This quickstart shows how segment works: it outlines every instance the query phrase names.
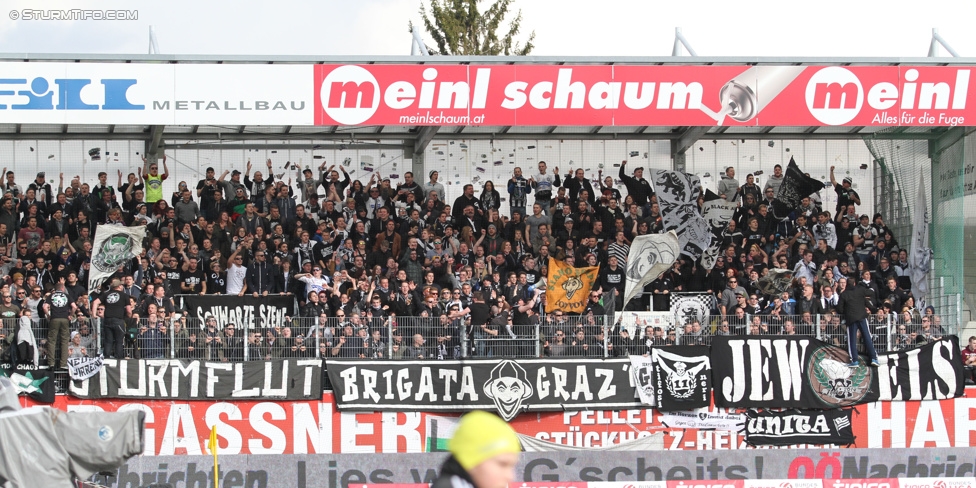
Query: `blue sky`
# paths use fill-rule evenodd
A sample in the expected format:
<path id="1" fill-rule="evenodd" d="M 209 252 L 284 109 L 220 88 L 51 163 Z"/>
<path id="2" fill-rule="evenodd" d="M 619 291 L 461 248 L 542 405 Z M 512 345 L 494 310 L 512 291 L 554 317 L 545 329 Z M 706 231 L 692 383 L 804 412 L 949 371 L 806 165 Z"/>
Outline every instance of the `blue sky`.
<path id="1" fill-rule="evenodd" d="M 959 1 L 899 2 L 825 0 L 814 2 L 776 1 L 699 1 L 677 2 L 618 0 L 589 1 L 575 0 L 516 0 L 515 5 L 523 10 L 524 26 L 537 32 L 535 54 L 548 56 L 569 55 L 670 56 L 675 26 L 681 28 L 701 56 L 865 56 L 910 57 L 926 55 L 932 26 L 936 28 L 962 56 L 976 56 L 976 31 L 970 24 L 976 8 L 972 2 Z M 418 0 L 294 1 L 202 1 L 171 0 L 166 2 L 97 0 L 43 1 L 46 8 L 138 9 L 137 21 L 42 21 L 12 20 L 0 10 L 0 50 L 9 53 L 146 53 L 149 24 L 155 27 L 161 52 L 168 54 L 212 54 L 393 55 L 410 53 L 407 20 L 419 21 Z M 3 9 L 37 8 L 40 2 L 16 0 L 4 2 Z"/>

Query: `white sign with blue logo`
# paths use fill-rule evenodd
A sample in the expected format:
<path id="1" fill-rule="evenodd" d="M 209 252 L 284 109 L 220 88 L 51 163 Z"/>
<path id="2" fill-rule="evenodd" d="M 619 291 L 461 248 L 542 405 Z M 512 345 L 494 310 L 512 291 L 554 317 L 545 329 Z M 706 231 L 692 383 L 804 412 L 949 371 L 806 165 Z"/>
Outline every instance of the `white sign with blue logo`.
<path id="1" fill-rule="evenodd" d="M 0 63 L 0 123 L 87 124 L 166 124 L 187 125 L 210 124 L 313 125 L 313 65 L 140 64 L 136 63 Z"/>

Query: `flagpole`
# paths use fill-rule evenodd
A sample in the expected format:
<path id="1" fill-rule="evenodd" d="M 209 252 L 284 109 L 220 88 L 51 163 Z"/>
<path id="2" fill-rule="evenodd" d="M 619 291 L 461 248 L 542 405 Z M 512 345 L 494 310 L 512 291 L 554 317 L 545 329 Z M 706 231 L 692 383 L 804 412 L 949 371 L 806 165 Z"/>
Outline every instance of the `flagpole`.
<path id="1" fill-rule="evenodd" d="M 216 425 L 212 426 L 208 446 L 212 453 L 214 460 L 214 488 L 219 488 L 218 467 L 218 456 L 217 452 L 218 448 L 217 437 Z"/>

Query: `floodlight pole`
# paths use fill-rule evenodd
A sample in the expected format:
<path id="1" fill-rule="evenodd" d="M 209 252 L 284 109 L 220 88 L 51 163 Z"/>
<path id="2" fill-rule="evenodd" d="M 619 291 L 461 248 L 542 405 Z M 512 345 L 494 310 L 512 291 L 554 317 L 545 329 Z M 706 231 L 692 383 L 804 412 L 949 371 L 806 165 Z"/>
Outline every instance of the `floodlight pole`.
<path id="1" fill-rule="evenodd" d="M 425 175 L 425 149 L 439 129 L 439 126 L 426 126 L 417 128 L 415 139 L 406 141 L 404 149 L 404 157 L 409 157 L 412 163 L 411 168 L 413 174 L 418 175 Z M 411 56 L 431 56 L 419 31 L 415 26 L 411 31 L 412 38 L 411 51 Z M 424 181 L 422 176 L 420 181 Z"/>
<path id="2" fill-rule="evenodd" d="M 672 56 L 682 56 L 682 45 L 687 50 L 689 55 L 694 57 L 698 56 L 696 52 L 687 39 L 683 35 L 680 27 L 675 27 L 675 38 L 672 52 Z"/>
<path id="3" fill-rule="evenodd" d="M 419 33 L 418 29 L 414 28 L 411 31 L 412 36 L 411 55 L 414 56 L 420 55 L 423 56 L 429 56 L 429 53 L 425 44 Z"/>
<path id="4" fill-rule="evenodd" d="M 686 171 L 686 153 L 689 148 L 693 146 L 696 141 L 708 132 L 709 127 L 693 127 L 685 127 L 679 138 L 671 140 L 672 169 L 679 171 Z M 691 57 L 698 57 L 697 53 L 683 34 L 680 27 L 676 27 L 672 56 L 676 57 L 683 55 L 683 49 L 686 50 Z"/>
<path id="5" fill-rule="evenodd" d="M 957 51 L 955 51 L 939 33 L 937 29 L 933 27 L 932 32 L 932 36 L 927 57 L 938 57 L 938 46 L 940 45 L 946 49 L 952 57 L 960 57 Z"/>
<path id="6" fill-rule="evenodd" d="M 154 125 L 150 127 L 151 138 L 145 142 L 143 155 L 149 160 L 153 162 L 157 162 L 159 158 L 157 154 L 159 147 L 162 142 L 162 136 L 165 125 Z M 148 54 L 152 55 L 156 54 L 160 54 L 156 37 L 153 26 L 149 25 L 149 43 Z"/>
<path id="7" fill-rule="evenodd" d="M 157 41 L 154 30 L 153 26 L 149 25 L 149 45 L 148 54 L 160 54 Z"/>

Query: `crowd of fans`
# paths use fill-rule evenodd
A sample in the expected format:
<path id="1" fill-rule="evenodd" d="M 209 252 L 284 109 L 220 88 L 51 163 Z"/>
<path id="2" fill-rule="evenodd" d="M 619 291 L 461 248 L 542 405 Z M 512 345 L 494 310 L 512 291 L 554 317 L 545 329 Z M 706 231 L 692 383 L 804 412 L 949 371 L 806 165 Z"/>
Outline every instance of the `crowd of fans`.
<path id="1" fill-rule="evenodd" d="M 96 333 L 106 357 L 180 357 L 228 360 L 308 356 L 439 358 L 502 353 L 496 342 L 508 338 L 517 354 L 557 356 L 640 354 L 650 345 L 703 342 L 712 334 L 815 334 L 818 327 L 843 329 L 837 299 L 855 282 L 864 280 L 880 299 L 869 310 L 875 318 L 895 317 L 899 345 L 941 336 L 939 317 L 914 305 L 906 253 L 878 213 L 870 217 L 848 178 L 836 181 L 831 167 L 831 190 L 837 194 L 836 209 L 822 209 L 822 194 L 809 195 L 785 221 L 772 219 L 769 206 L 784 178 L 779 164 L 761 187 L 750 173 L 741 184 L 731 166 L 713 191 L 738 207 L 722 236 L 722 252 L 711 271 L 684 256 L 628 304 L 622 303 L 629 246 L 636 236 L 665 231 L 660 209 L 643 169 L 621 164 L 617 182 L 610 176 L 591 182 L 580 167 L 565 174 L 541 161 L 529 174 L 518 167 L 503 185 L 486 180 L 479 192 L 470 184 L 450 203 L 436 170 L 421 183 L 409 171 L 397 185 L 375 172 L 366 183 L 351 178 L 341 164 L 302 169 L 292 165 L 295 181 L 275 179 L 269 159 L 266 172 L 247 167 L 218 175 L 210 167 L 198 182 L 180 181 L 173 195 L 163 195 L 163 184 L 170 176 L 164 157 L 111 184 L 102 172 L 94 186 L 76 176 L 66 185 L 62 174 L 55 189 L 42 172 L 22 187 L 13 171 L 5 171 L 0 204 L 1 353 L 6 360 L 29 357 L 33 345 L 41 363 L 64 368 L 66 356 L 97 356 Z M 172 300 L 179 294 L 294 295 L 298 313 L 284 322 L 246 328 L 208 316 L 196 322 Z M 715 296 L 714 322 L 678 324 L 676 328 L 629 331 L 603 318 L 607 311 L 669 310 L 669 295 L 681 292 L 707 293 Z M 148 233 L 139 257 L 121 265 L 104 290 L 87 290 L 97 225 L 145 225 Z M 551 258 L 576 266 L 600 265 L 599 277 L 582 315 L 544 314 L 546 269 Z M 792 287 L 783 293 L 764 294 L 758 280 L 774 268 L 794 270 Z M 37 341 L 26 340 L 25 330 L 43 331 Z M 503 193 L 511 210 L 502 216 Z"/>

